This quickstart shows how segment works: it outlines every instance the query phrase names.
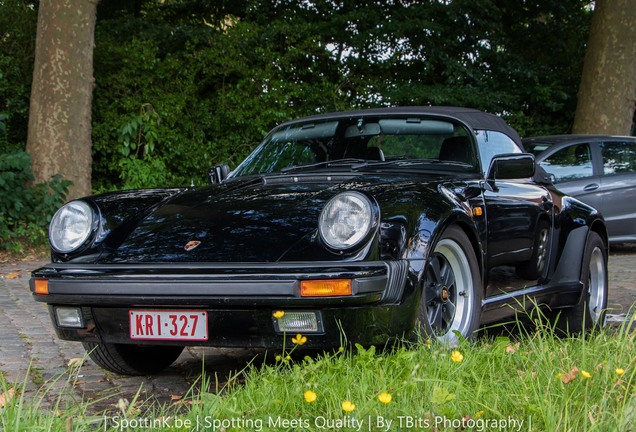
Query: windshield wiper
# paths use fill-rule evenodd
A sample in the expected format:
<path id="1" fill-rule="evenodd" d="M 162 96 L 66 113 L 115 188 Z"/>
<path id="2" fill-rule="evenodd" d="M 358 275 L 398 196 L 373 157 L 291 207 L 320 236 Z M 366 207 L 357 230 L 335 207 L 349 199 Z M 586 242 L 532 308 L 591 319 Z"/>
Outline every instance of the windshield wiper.
<path id="1" fill-rule="evenodd" d="M 323 167 L 344 166 L 356 164 L 362 164 L 363 167 L 368 161 L 363 159 L 353 158 L 347 158 L 345 159 L 340 159 L 324 161 L 316 163 L 304 165 L 295 165 L 287 167 L 281 169 L 280 172 L 285 173 L 295 171 L 299 171 Z"/>
<path id="2" fill-rule="evenodd" d="M 363 161 L 366 162 L 361 164 L 352 166 L 353 169 L 357 169 L 366 167 L 373 168 L 380 168 L 392 165 L 405 166 L 415 165 L 419 165 L 423 163 L 431 164 L 435 164 L 446 163 L 446 161 L 440 161 L 439 159 L 417 158 L 402 158 L 398 159 L 393 159 L 385 161 Z"/>

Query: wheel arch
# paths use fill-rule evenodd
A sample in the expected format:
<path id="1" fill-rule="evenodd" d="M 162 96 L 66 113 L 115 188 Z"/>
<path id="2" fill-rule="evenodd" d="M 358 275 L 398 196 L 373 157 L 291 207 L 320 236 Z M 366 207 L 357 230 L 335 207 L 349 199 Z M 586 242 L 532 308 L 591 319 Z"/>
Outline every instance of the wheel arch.
<path id="1" fill-rule="evenodd" d="M 485 295 L 486 289 L 485 252 L 482 245 L 478 231 L 474 223 L 463 213 L 458 213 L 453 216 L 455 217 L 448 218 L 445 224 L 441 225 L 432 238 L 431 244 L 427 253 L 428 258 L 434 249 L 435 245 L 442 237 L 444 232 L 451 226 L 457 226 L 467 237 L 477 260 L 479 275 L 478 274 L 482 287 L 482 295 Z"/>
<path id="2" fill-rule="evenodd" d="M 480 274 L 479 276 L 482 281 L 482 288 L 485 294 L 485 256 L 479 236 L 474 226 L 470 224 L 466 221 L 459 219 L 454 224 L 458 226 L 465 233 L 469 240 L 474 252 L 477 259 L 478 266 Z"/>
<path id="3" fill-rule="evenodd" d="M 609 252 L 609 237 L 605 223 L 599 219 L 595 219 L 591 224 L 589 231 L 597 233 L 603 241 L 605 245 L 606 252 Z"/>

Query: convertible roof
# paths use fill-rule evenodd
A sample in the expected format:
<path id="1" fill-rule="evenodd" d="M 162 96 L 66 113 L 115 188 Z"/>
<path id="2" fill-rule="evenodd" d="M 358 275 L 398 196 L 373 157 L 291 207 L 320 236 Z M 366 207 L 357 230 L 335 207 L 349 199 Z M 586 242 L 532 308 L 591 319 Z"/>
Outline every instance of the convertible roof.
<path id="1" fill-rule="evenodd" d="M 298 122 L 304 122 L 308 120 L 323 120 L 332 118 L 345 118 L 361 116 L 406 115 L 427 115 L 449 117 L 457 119 L 465 123 L 474 130 L 489 130 L 501 132 L 508 136 L 521 146 L 521 140 L 519 134 L 502 119 L 501 117 L 471 108 L 467 108 L 447 106 L 399 106 L 393 107 L 369 109 L 357 111 L 339 112 L 323 114 L 307 117 L 285 123 L 280 126 L 286 126 Z"/>

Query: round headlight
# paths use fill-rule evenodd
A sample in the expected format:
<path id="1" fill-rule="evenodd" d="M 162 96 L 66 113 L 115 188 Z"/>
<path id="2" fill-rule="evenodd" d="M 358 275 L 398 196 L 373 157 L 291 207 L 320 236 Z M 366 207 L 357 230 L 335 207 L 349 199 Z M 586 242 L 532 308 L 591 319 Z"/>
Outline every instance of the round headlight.
<path id="1" fill-rule="evenodd" d="M 336 196 L 329 201 L 321 212 L 319 220 L 319 232 L 321 237 L 326 244 L 333 249 L 342 250 L 350 248 L 355 246 L 366 238 L 375 221 L 375 217 L 373 205 L 370 199 L 362 193 L 356 192 L 345 192 Z"/>
<path id="2" fill-rule="evenodd" d="M 86 202 L 80 201 L 72 201 L 59 209 L 52 218 L 49 228 L 49 238 L 51 246 L 55 251 L 63 253 L 69 253 L 77 249 L 84 244 L 92 232 L 93 227 L 94 215 L 92 208 Z"/>

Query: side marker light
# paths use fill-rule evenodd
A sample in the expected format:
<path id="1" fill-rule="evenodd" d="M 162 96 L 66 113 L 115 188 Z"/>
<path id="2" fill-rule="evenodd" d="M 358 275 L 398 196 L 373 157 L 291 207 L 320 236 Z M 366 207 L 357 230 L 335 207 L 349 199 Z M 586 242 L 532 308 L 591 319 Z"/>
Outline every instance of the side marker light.
<path id="1" fill-rule="evenodd" d="M 35 279 L 34 282 L 34 293 L 40 295 L 48 295 L 49 293 L 48 280 L 46 279 Z"/>
<path id="2" fill-rule="evenodd" d="M 352 284 L 350 279 L 329 279 L 327 280 L 304 280 L 300 282 L 300 292 L 302 297 L 318 297 L 341 296 L 347 296 L 352 295 Z"/>

